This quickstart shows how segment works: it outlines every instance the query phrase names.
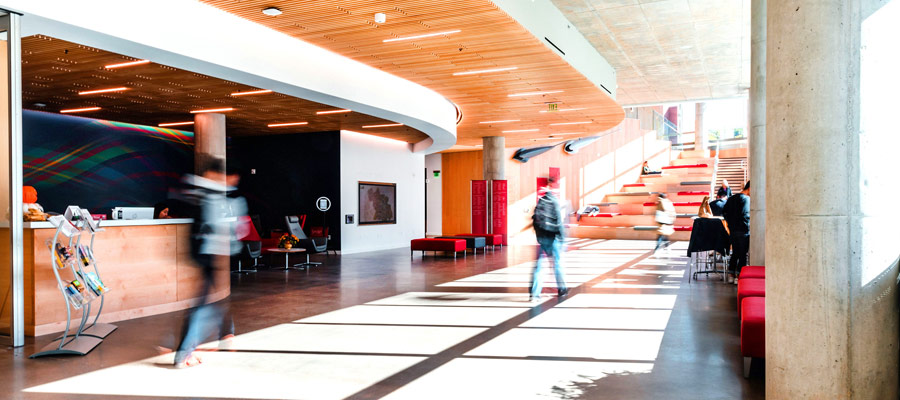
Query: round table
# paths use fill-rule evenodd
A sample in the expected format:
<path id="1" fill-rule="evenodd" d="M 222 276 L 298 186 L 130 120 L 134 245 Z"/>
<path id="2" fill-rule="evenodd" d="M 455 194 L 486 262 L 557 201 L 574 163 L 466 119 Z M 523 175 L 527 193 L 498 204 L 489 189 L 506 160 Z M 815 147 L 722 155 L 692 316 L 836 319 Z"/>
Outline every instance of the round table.
<path id="1" fill-rule="evenodd" d="M 284 270 L 288 270 L 292 268 L 289 264 L 289 255 L 296 253 L 302 253 L 306 252 L 306 249 L 293 247 L 289 249 L 281 248 L 270 248 L 266 249 L 266 252 L 271 253 L 283 253 L 285 256 L 285 263 Z M 305 267 L 300 267 L 296 269 L 305 269 Z M 294 267 L 295 267 L 301 264 L 295 264 Z"/>

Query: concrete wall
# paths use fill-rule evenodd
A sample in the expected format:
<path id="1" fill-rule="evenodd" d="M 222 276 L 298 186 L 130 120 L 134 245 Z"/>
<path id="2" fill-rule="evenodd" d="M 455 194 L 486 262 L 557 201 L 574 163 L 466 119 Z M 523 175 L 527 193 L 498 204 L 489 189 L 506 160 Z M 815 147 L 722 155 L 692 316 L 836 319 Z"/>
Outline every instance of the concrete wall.
<path id="1" fill-rule="evenodd" d="M 443 174 L 437 177 L 433 176 L 435 171 L 441 171 L 442 165 L 442 154 L 433 154 L 425 156 L 426 180 L 426 196 L 427 198 L 426 211 L 427 216 L 426 221 L 426 235 L 441 235 L 442 229 L 442 181 Z"/>
<path id="2" fill-rule="evenodd" d="M 342 225 L 341 251 L 345 254 L 396 248 L 407 247 L 411 239 L 425 237 L 425 185 L 424 181 L 425 155 L 412 153 L 407 143 L 348 131 L 341 131 L 341 215 L 354 214 L 354 223 Z M 396 224 L 380 225 L 358 225 L 359 218 L 358 185 L 359 181 L 393 183 L 397 185 L 396 199 L 397 205 Z"/>

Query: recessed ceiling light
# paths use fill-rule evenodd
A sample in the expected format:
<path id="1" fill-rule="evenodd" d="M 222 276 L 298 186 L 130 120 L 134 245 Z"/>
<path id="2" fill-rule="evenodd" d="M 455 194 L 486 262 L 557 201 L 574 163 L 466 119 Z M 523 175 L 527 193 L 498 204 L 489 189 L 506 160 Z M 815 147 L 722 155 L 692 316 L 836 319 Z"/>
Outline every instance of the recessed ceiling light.
<path id="1" fill-rule="evenodd" d="M 250 95 L 263 94 L 270 93 L 273 91 L 271 90 L 253 90 L 255 91 L 237 92 L 231 93 L 231 96 L 239 96 Z"/>
<path id="2" fill-rule="evenodd" d="M 375 13 L 374 16 L 374 21 L 377 23 L 381 24 L 386 22 L 386 14 L 384 13 Z"/>
<path id="3" fill-rule="evenodd" d="M 150 63 L 150 60 L 138 60 L 136 61 L 113 64 L 104 66 L 104 68 L 109 69 L 113 69 L 133 66 L 146 64 Z"/>
<path id="4" fill-rule="evenodd" d="M 508 97 L 519 97 L 524 96 L 541 95 L 548 94 L 561 93 L 565 91 L 561 90 L 556 90 L 554 91 L 546 91 L 532 92 L 528 92 L 509 94 Z"/>
<path id="5" fill-rule="evenodd" d="M 228 107 L 227 108 L 223 108 L 209 109 L 193 110 L 189 112 L 194 114 L 201 113 L 222 112 L 234 111 L 234 108 Z"/>
<path id="6" fill-rule="evenodd" d="M 375 128 L 390 127 L 403 126 L 404 124 L 399 123 L 395 123 L 394 124 L 390 124 L 370 125 L 366 125 L 361 127 L 366 129 L 370 128 Z"/>
<path id="7" fill-rule="evenodd" d="M 518 67 L 507 67 L 503 68 L 489 69 L 473 71 L 459 72 L 453 73 L 454 76 L 469 75 L 487 73 L 507 71 L 512 70 L 516 70 Z"/>
<path id="8" fill-rule="evenodd" d="M 503 123 L 512 122 L 518 122 L 521 120 L 497 120 L 493 121 L 486 121 L 478 122 L 481 124 Z"/>
<path id="9" fill-rule="evenodd" d="M 350 112 L 353 110 L 347 109 L 338 109 L 336 110 L 317 111 L 316 114 L 318 115 L 334 114 Z"/>
<path id="10" fill-rule="evenodd" d="M 460 32 L 460 30 L 453 30 L 451 31 L 447 31 L 428 34 L 396 38 L 386 39 L 383 40 L 384 43 L 391 42 L 418 39 L 431 37 L 451 34 Z"/>
<path id="11" fill-rule="evenodd" d="M 100 89 L 96 90 L 84 91 L 77 93 L 80 95 L 86 95 L 103 93 L 116 92 L 128 90 L 130 89 L 126 87 L 115 87 L 117 88 Z"/>
<path id="12" fill-rule="evenodd" d="M 273 16 L 277 16 L 282 14 L 283 12 L 279 9 L 275 7 L 269 7 L 262 10 L 262 13 L 266 15 Z"/>
<path id="13" fill-rule="evenodd" d="M 75 113 L 93 111 L 99 110 L 102 108 L 98 107 L 85 107 L 87 108 L 70 109 L 60 110 L 60 113 Z"/>
<path id="14" fill-rule="evenodd" d="M 508 133 L 527 132 L 536 132 L 540 130 L 538 129 L 523 129 L 521 130 L 512 130 L 502 131 L 502 133 Z"/>
<path id="15" fill-rule="evenodd" d="M 266 126 L 271 127 L 278 127 L 295 126 L 306 125 L 309 123 L 307 122 L 292 122 L 288 123 L 281 123 L 269 124 Z"/>
<path id="16" fill-rule="evenodd" d="M 555 111 L 543 110 L 540 111 L 540 113 L 557 112 L 562 112 L 575 111 L 584 110 L 587 108 L 570 108 L 568 109 L 559 109 Z"/>
<path id="17" fill-rule="evenodd" d="M 188 125 L 193 125 L 195 121 L 186 121 L 182 122 L 162 123 L 157 126 L 161 127 L 177 126 Z"/>
<path id="18" fill-rule="evenodd" d="M 41 108 L 46 107 L 46 104 L 44 103 L 33 103 L 34 108 L 35 107 L 37 107 Z"/>
<path id="19" fill-rule="evenodd" d="M 588 124 L 592 123 L 592 121 L 582 121 L 578 122 L 572 122 L 556 123 L 548 124 L 551 126 L 572 125 L 575 125 Z"/>

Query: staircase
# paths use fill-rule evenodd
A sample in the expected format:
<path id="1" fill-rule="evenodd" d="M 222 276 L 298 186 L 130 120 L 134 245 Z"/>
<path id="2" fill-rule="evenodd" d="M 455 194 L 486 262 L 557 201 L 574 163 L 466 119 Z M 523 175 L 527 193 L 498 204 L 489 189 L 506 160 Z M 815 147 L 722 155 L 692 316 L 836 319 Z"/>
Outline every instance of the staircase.
<path id="1" fill-rule="evenodd" d="M 657 225 L 655 221 L 656 201 L 657 193 L 665 193 L 674 204 L 676 209 L 675 233 L 670 236 L 670 240 L 689 240 L 693 222 L 692 218 L 697 215 L 702 199 L 712 191 L 716 175 L 718 159 L 709 157 L 709 151 L 684 151 L 667 166 L 662 168 L 662 175 L 642 175 L 638 182 L 624 185 L 619 192 L 606 195 L 603 203 L 592 204 L 600 208 L 599 212 L 592 215 L 573 216 L 570 222 L 569 229 L 573 237 L 601 239 L 628 239 L 651 240 L 656 239 Z"/>
<path id="2" fill-rule="evenodd" d="M 740 191 L 745 183 L 746 172 L 748 169 L 747 157 L 741 157 L 737 158 L 719 158 L 718 167 L 714 189 L 721 187 L 723 179 L 727 179 L 732 190 L 735 193 Z"/>

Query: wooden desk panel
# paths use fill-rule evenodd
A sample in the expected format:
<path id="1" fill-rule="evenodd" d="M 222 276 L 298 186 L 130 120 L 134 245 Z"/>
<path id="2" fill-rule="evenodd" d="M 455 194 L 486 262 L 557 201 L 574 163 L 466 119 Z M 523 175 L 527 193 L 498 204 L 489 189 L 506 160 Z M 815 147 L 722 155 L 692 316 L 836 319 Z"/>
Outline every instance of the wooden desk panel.
<path id="1" fill-rule="evenodd" d="M 196 288 L 200 283 L 199 271 L 192 263 L 187 252 L 189 225 L 185 224 L 109 227 L 96 235 L 94 249 L 101 278 L 110 289 L 106 296 L 101 321 L 110 322 L 147 316 L 184 309 L 192 305 Z M 26 253 L 31 253 L 31 258 L 26 254 L 26 335 L 39 335 L 62 331 L 65 325 L 66 312 L 63 298 L 57 286 L 50 262 L 50 252 L 45 243 L 53 237 L 55 229 L 26 229 Z M 214 300 L 222 299 L 230 293 L 230 276 L 227 267 L 217 277 L 221 283 L 215 290 Z M 73 279 L 72 271 L 66 269 L 59 271 L 64 280 Z M 100 301 L 96 299 L 91 312 L 95 314 Z M 73 323 L 82 313 L 77 310 L 73 315 Z M 29 304 L 33 304 L 30 318 L 28 314 Z"/>

